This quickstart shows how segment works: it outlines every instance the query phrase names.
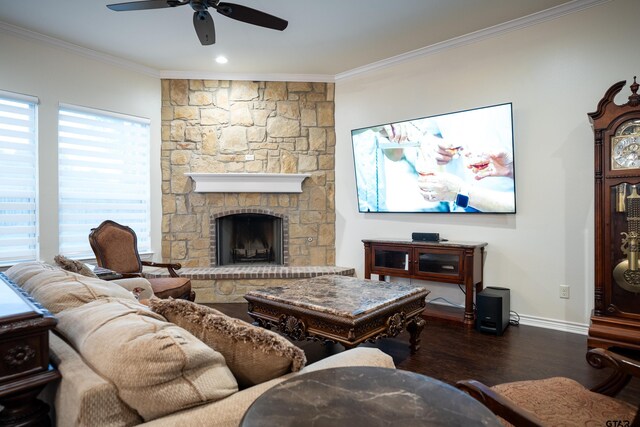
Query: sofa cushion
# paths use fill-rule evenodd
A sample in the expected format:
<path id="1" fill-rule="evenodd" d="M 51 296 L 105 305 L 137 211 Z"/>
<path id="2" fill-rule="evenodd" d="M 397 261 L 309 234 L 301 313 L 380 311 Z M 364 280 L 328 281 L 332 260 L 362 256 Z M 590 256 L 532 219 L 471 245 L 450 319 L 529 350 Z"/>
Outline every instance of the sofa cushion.
<path id="1" fill-rule="evenodd" d="M 55 426 L 92 426 L 125 427 L 137 425 L 143 422 L 139 414 L 128 406 L 119 398 L 117 389 L 112 382 L 108 381 L 88 366 L 81 356 L 64 340 L 54 333 L 50 333 L 49 338 L 51 360 L 62 376 L 62 380 L 57 384 L 54 396 L 46 402 L 55 407 Z"/>
<path id="2" fill-rule="evenodd" d="M 140 277 L 134 277 L 130 278 L 117 279 L 109 281 L 110 283 L 114 283 L 124 288 L 130 292 L 133 293 L 137 300 L 141 301 L 146 300 L 153 297 L 154 294 L 151 285 L 147 279 Z"/>
<path id="3" fill-rule="evenodd" d="M 80 261 L 74 260 L 66 257 L 62 255 L 58 255 L 54 257 L 55 263 L 63 269 L 69 271 L 85 276 L 90 277 L 97 278 L 96 274 L 84 263 Z"/>
<path id="4" fill-rule="evenodd" d="M 38 271 L 31 275 L 28 279 L 24 280 L 20 284 L 21 287 L 28 292 L 31 293 L 39 287 L 44 286 L 50 283 L 56 283 L 54 282 L 65 281 L 69 277 L 69 273 L 61 269 L 56 269 L 54 270 L 44 270 Z"/>
<path id="5" fill-rule="evenodd" d="M 238 391 L 237 382 L 227 367 L 223 356 L 200 341 L 183 329 L 166 321 L 159 315 L 152 312 L 146 307 L 134 301 L 108 298 L 91 302 L 76 308 L 65 310 L 58 315 L 59 322 L 57 328 L 95 371 L 112 382 L 118 390 L 119 397 L 146 421 L 206 402 L 219 400 Z"/>
<path id="6" fill-rule="evenodd" d="M 281 376 L 289 372 L 299 371 L 306 363 L 304 351 L 276 333 L 250 324 L 239 319 L 232 318 L 215 309 L 184 300 L 167 300 L 153 299 L 148 303 L 152 309 L 170 321 L 184 328 L 213 348 L 223 354 L 229 367 L 236 378 L 241 389 Z"/>
<path id="7" fill-rule="evenodd" d="M 352 366 L 367 366 L 387 368 L 395 368 L 392 357 L 375 348 L 357 347 L 330 356 L 307 366 L 298 372 L 285 375 L 238 392 L 220 401 L 190 409 L 155 420 L 145 425 L 145 427 L 199 427 L 203 426 L 212 427 L 231 427 L 240 425 L 244 414 L 255 400 L 268 390 L 281 382 L 298 375 L 323 369 Z"/>
<path id="8" fill-rule="evenodd" d="M 25 262 L 14 265 L 5 271 L 4 274 L 15 283 L 22 287 L 24 282 L 31 278 L 33 276 L 43 271 L 49 271 L 60 270 L 59 267 L 50 265 L 39 261 L 33 261 L 29 262 Z"/>
<path id="9" fill-rule="evenodd" d="M 88 277 L 62 270 L 49 271 L 45 270 L 33 276 L 22 284 L 22 288 L 52 313 L 56 314 L 66 309 L 77 307 L 92 301 L 99 299 L 112 297 L 135 301 L 135 296 L 126 289 L 116 284 L 94 278 Z"/>

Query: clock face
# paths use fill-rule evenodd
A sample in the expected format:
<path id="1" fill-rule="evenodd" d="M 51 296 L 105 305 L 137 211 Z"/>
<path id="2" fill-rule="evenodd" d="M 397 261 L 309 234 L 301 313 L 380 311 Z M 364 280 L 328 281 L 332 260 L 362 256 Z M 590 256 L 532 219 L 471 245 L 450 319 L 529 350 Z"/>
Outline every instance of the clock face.
<path id="1" fill-rule="evenodd" d="M 611 139 L 611 169 L 614 170 L 640 169 L 640 119 L 632 119 L 625 122 L 618 127 L 615 134 Z"/>
<path id="2" fill-rule="evenodd" d="M 640 169 L 640 136 L 624 136 L 620 137 L 612 137 L 612 170 L 631 169 Z"/>

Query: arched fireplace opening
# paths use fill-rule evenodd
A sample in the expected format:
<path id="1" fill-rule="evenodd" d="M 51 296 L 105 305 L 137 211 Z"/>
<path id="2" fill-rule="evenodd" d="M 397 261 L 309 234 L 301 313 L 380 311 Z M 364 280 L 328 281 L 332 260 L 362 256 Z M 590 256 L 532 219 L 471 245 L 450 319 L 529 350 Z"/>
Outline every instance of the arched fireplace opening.
<path id="1" fill-rule="evenodd" d="M 215 222 L 216 236 L 216 251 L 217 265 L 263 265 L 268 264 L 283 265 L 284 254 L 283 235 L 283 219 L 273 215 L 258 213 L 237 213 L 216 218 Z"/>

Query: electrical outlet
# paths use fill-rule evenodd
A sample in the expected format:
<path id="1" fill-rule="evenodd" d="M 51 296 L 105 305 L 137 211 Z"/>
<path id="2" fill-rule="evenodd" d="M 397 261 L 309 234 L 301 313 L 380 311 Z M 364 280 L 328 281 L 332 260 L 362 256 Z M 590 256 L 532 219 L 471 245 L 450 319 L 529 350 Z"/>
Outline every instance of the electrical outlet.
<path id="1" fill-rule="evenodd" d="M 570 297 L 570 286 L 566 285 L 560 285 L 560 298 L 569 299 Z"/>
<path id="2" fill-rule="evenodd" d="M 253 154 L 246 154 L 245 156 L 245 160 L 247 161 L 251 161 L 255 160 L 255 155 Z"/>

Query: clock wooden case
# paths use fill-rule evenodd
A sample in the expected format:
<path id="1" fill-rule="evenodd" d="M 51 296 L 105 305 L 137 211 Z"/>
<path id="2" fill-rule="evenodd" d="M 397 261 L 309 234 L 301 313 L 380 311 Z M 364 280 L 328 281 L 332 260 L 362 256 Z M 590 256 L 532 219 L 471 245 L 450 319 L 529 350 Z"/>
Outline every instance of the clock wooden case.
<path id="1" fill-rule="evenodd" d="M 619 105 L 614 102 L 615 97 L 625 85 L 627 81 L 621 81 L 610 87 L 598 104 L 597 111 L 588 114 L 594 130 L 595 142 L 595 303 L 588 335 L 588 347 L 622 347 L 640 350 L 640 97 L 637 93 L 639 86 L 634 76 L 634 82 L 630 85 L 631 93 L 626 104 Z"/>

